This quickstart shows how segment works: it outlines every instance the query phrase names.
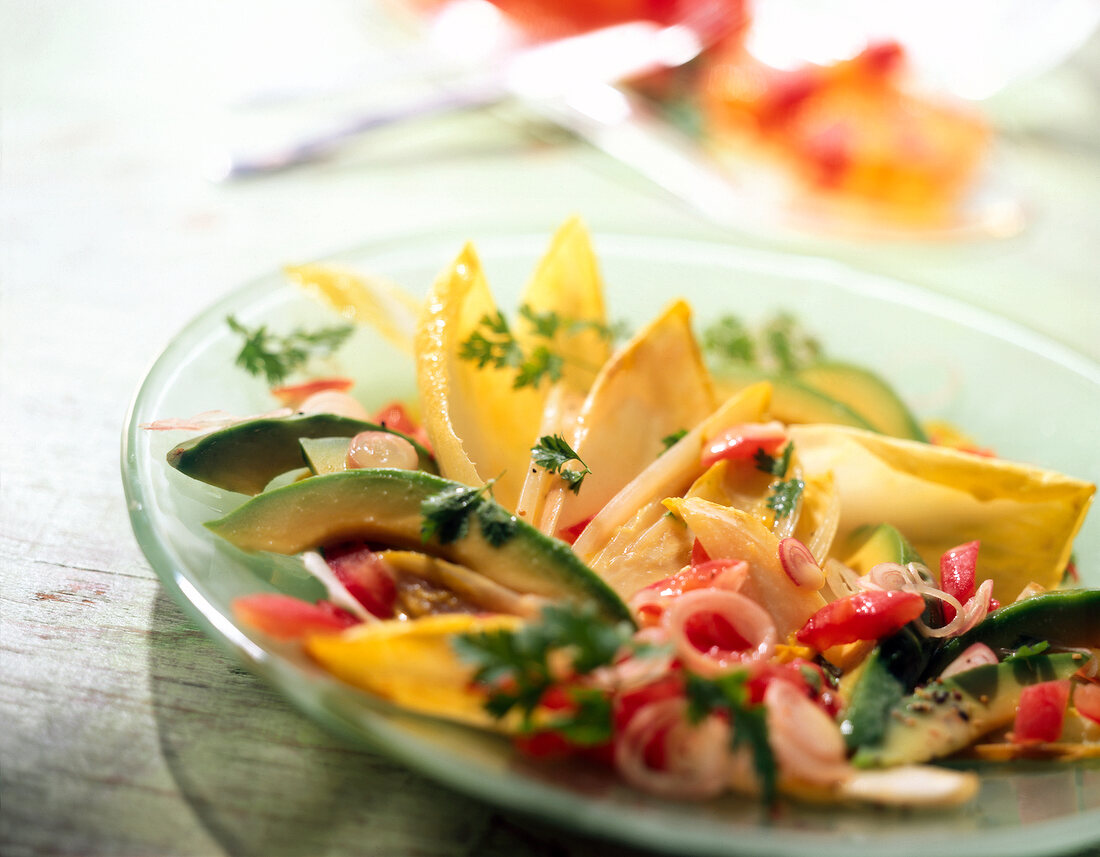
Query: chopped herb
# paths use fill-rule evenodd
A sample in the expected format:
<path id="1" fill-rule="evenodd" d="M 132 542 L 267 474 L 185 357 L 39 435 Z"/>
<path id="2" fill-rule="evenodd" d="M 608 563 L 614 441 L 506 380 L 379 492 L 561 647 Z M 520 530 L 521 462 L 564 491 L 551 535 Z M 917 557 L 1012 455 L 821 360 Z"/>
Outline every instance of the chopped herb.
<path id="1" fill-rule="evenodd" d="M 561 434 L 542 436 L 531 450 L 535 464 L 552 473 L 556 473 L 567 483 L 574 494 L 578 493 L 585 476 L 592 473 Z M 565 465 L 571 461 L 577 461 L 584 470 L 565 469 Z"/>
<path id="2" fill-rule="evenodd" d="M 483 499 L 476 508 L 476 513 L 482 534 L 492 547 L 499 547 L 510 539 L 515 533 L 517 529 L 517 519 L 499 504 Z"/>
<path id="3" fill-rule="evenodd" d="M 531 717 L 547 691 L 561 682 L 563 677 L 555 674 L 550 665 L 551 653 L 564 653 L 575 676 L 579 677 L 611 662 L 631 637 L 631 628 L 627 622 L 614 625 L 601 621 L 593 607 L 551 605 L 544 608 L 540 620 L 514 631 L 500 630 L 459 635 L 453 644 L 460 657 L 476 666 L 474 681 L 490 690 L 485 709 L 497 719 L 516 709 L 522 713 L 524 728 L 529 731 L 535 728 Z M 576 743 L 604 743 L 611 735 L 611 706 L 602 691 L 571 686 L 568 691 L 576 706 L 549 726 Z"/>
<path id="4" fill-rule="evenodd" d="M 755 467 L 762 472 L 782 478 L 786 476 L 793 451 L 793 443 L 788 442 L 778 457 L 773 456 L 759 448 L 754 455 Z"/>
<path id="5" fill-rule="evenodd" d="M 530 358 L 520 364 L 513 383 L 515 390 L 528 386 L 537 388 L 544 378 L 548 378 L 552 383 L 561 379 L 564 362 L 563 357 L 552 352 L 544 346 L 540 346 L 532 351 Z"/>
<path id="6" fill-rule="evenodd" d="M 598 746 L 611 741 L 613 730 L 612 705 L 609 695 L 604 691 L 594 688 L 571 687 L 567 692 L 570 699 L 575 706 L 567 716 L 557 718 L 546 724 L 546 728 L 558 733 L 571 743 L 580 746 Z"/>
<path id="7" fill-rule="evenodd" d="M 726 314 L 703 331 L 702 342 L 704 350 L 715 357 L 723 360 L 751 364 L 756 363 L 756 348 L 752 334 L 738 317 Z"/>
<path id="8" fill-rule="evenodd" d="M 782 480 L 772 484 L 766 505 L 775 512 L 775 520 L 781 520 L 790 516 L 796 508 L 805 487 L 804 480 L 793 478 L 792 479 Z"/>
<path id="9" fill-rule="evenodd" d="M 1041 641 L 1031 645 L 1022 645 L 1012 654 L 1005 658 L 1006 661 L 1031 657 L 1042 653 L 1046 651 L 1051 647 L 1049 641 Z"/>
<path id="10" fill-rule="evenodd" d="M 726 713 L 731 723 L 731 745 L 734 749 L 747 744 L 765 801 L 771 802 L 776 794 L 777 764 L 769 742 L 764 705 L 752 704 L 746 684 L 749 676 L 747 671 L 741 670 L 711 679 L 705 679 L 689 673 L 686 677 L 685 691 L 688 701 L 688 716 L 694 722 L 698 722 L 712 713 Z"/>
<path id="11" fill-rule="evenodd" d="M 614 339 L 617 329 L 594 320 L 564 318 L 554 311 L 538 312 L 525 303 L 519 310 L 520 316 L 529 324 L 535 337 L 547 340 L 547 344 L 534 346 L 527 354 L 516 337 L 510 325 L 501 312 L 483 316 L 478 326 L 460 346 L 459 358 L 476 362 L 478 368 L 515 369 L 516 373 L 513 383 L 513 388 L 537 387 L 546 379 L 554 382 L 560 379 L 566 362 L 564 356 L 551 349 L 552 341 L 561 333 L 574 335 L 585 330 L 593 330 L 603 338 Z"/>
<path id="12" fill-rule="evenodd" d="M 796 319 L 788 313 L 778 313 L 754 331 L 734 315 L 723 316 L 703 331 L 702 340 L 703 348 L 712 359 L 719 363 L 732 363 L 748 365 L 785 374 L 795 372 L 820 360 L 824 353 L 818 340 L 801 329 Z"/>
<path id="13" fill-rule="evenodd" d="M 349 325 L 306 331 L 299 328 L 286 335 L 272 334 L 264 324 L 252 330 L 240 323 L 233 315 L 226 317 L 227 323 L 232 331 L 244 337 L 244 343 L 234 363 L 255 376 L 264 376 L 270 385 L 280 384 L 292 373 L 306 364 L 312 356 L 327 356 L 335 352 L 352 333 L 353 327 Z"/>
<path id="14" fill-rule="evenodd" d="M 498 311 L 495 315 L 484 315 L 479 323 L 479 329 L 474 331 L 466 341 L 461 344 L 459 356 L 463 359 L 476 361 L 479 369 L 489 365 L 495 368 L 514 368 L 520 366 L 523 362 L 522 350 L 516 341 L 508 323 L 503 314 Z"/>
<path id="15" fill-rule="evenodd" d="M 499 547 L 514 535 L 517 527 L 516 518 L 484 495 L 490 491 L 494 479 L 479 488 L 465 487 L 447 489 L 428 498 L 421 503 L 421 539 L 426 542 L 434 536 L 442 545 L 463 539 L 469 531 L 470 513 L 476 514 L 483 536 L 494 547 Z"/>
<path id="16" fill-rule="evenodd" d="M 822 689 L 822 675 L 818 671 L 806 664 L 800 664 L 799 671 L 802 677 L 806 682 L 816 693 L 820 693 Z"/>
<path id="17" fill-rule="evenodd" d="M 688 429 L 681 429 L 662 438 L 661 442 L 663 446 L 662 454 L 667 451 L 684 437 L 688 434 Z"/>
<path id="18" fill-rule="evenodd" d="M 422 518 L 421 527 L 421 539 L 426 542 L 435 536 L 441 544 L 448 544 L 461 539 L 467 534 L 469 526 L 469 515 L 480 502 L 484 488 L 451 488 L 433 495 L 422 502 L 420 508 Z"/>

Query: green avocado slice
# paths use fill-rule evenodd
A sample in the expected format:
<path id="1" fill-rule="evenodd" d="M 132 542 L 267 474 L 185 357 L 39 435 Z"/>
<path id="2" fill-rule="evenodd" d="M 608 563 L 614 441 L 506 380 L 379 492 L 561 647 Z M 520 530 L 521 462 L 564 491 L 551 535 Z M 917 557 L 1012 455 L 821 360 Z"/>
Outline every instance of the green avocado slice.
<path id="1" fill-rule="evenodd" d="M 875 427 L 867 420 L 848 405 L 805 383 L 792 376 L 773 374 L 749 367 L 739 367 L 724 366 L 715 372 L 715 380 L 720 387 L 725 386 L 733 391 L 761 381 L 771 382 L 773 389 L 770 411 L 772 418 L 788 424 L 812 424 L 816 423 L 839 424 L 874 431 Z"/>
<path id="2" fill-rule="evenodd" d="M 608 621 L 632 621 L 628 608 L 607 584 L 576 556 L 568 545 L 515 518 L 489 498 L 493 513 L 515 522 L 510 537 L 495 545 L 484 535 L 480 515 L 470 514 L 466 533 L 453 541 L 442 544 L 436 536 L 421 540 L 422 503 L 438 494 L 470 487 L 423 472 L 388 469 L 361 469 L 313 477 L 254 497 L 223 518 L 205 525 L 213 532 L 242 550 L 294 554 L 337 542 L 360 539 L 390 547 L 415 550 L 461 564 L 514 591 L 582 605 L 592 603 Z"/>
<path id="3" fill-rule="evenodd" d="M 919 688 L 891 709 L 880 739 L 859 747 L 852 761 L 858 767 L 886 767 L 923 762 L 949 755 L 967 746 L 979 737 L 1012 721 L 1023 688 L 1032 684 L 1069 677 L 1085 663 L 1085 656 L 1079 653 L 1061 653 L 1052 655 L 1033 655 L 973 668 L 947 679 L 937 679 Z"/>
<path id="4" fill-rule="evenodd" d="M 301 438 L 352 437 L 362 431 L 387 431 L 405 438 L 416 448 L 421 469 L 434 473 L 438 471 L 431 453 L 413 439 L 378 424 L 330 414 L 297 414 L 292 416 L 261 418 L 247 421 L 186 441 L 170 451 L 167 456 L 168 463 L 187 476 L 226 490 L 247 494 L 259 494 L 278 474 L 307 465 L 299 442 Z"/>
<path id="5" fill-rule="evenodd" d="M 894 526 L 884 523 L 876 525 L 867 525 L 857 528 L 847 540 L 846 551 L 842 562 L 860 574 L 865 574 L 880 563 L 889 562 L 905 565 L 916 562 L 925 583 L 936 587 L 937 582 L 927 570 L 922 558 L 905 536 Z M 942 607 L 939 600 L 926 597 L 926 608 L 921 618 L 929 627 L 940 627 L 943 623 Z M 917 648 L 923 653 L 921 661 L 909 665 L 908 670 L 916 669 L 907 689 L 911 689 L 917 677 L 924 668 L 936 644 L 924 638 L 919 638 L 924 642 Z"/>
<path id="6" fill-rule="evenodd" d="M 880 433 L 925 442 L 928 438 L 911 412 L 892 387 L 874 373 L 862 367 L 840 362 L 822 362 L 796 372 L 798 380 L 845 404 L 866 420 Z"/>
<path id="7" fill-rule="evenodd" d="M 1059 590 L 1046 592 L 999 608 L 971 630 L 947 642 L 929 667 L 929 674 L 937 675 L 973 643 L 983 643 L 995 651 L 1006 652 L 1044 641 L 1065 648 L 1100 648 L 1100 589 L 1085 590 Z"/>

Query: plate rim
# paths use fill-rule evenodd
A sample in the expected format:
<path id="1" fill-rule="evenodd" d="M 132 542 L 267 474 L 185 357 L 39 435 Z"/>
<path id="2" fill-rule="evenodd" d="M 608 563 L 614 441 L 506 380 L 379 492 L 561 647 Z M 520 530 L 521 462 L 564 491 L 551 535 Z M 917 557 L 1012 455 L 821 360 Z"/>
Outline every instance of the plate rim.
<path id="1" fill-rule="evenodd" d="M 206 634 L 316 724 L 333 730 L 332 718 L 339 720 L 343 737 L 372 748 L 464 794 L 589 835 L 671 852 L 686 846 L 683 830 L 666 838 L 668 820 L 663 812 L 653 819 L 640 812 L 631 826 L 607 825 L 589 801 L 570 790 L 541 783 L 510 770 L 487 778 L 457 775 L 462 766 L 441 763 L 414 740 L 380 747 L 377 734 L 362 735 L 363 723 L 353 723 L 329 706 L 318 719 L 316 708 L 283 674 L 333 692 L 347 692 L 348 686 L 326 675 L 309 676 L 284 654 L 267 650 L 247 637 L 196 588 L 178 566 L 187 564 L 161 541 L 145 512 L 146 488 L 137 477 L 138 409 L 157 376 L 171 365 L 170 358 L 200 332 L 211 317 L 278 286 L 279 268 L 273 268 L 233 287 L 189 317 L 148 364 L 126 410 L 121 441 L 120 464 L 127 509 L 138 545 L 162 584 Z M 1100 362 L 1051 337 L 988 310 L 908 282 L 820 256 L 743 247 L 731 243 L 642 232 L 593 232 L 598 257 L 641 242 L 652 252 L 657 237 L 664 256 L 701 253 L 713 261 L 775 273 L 776 267 L 803 279 L 821 279 L 849 293 L 885 300 L 956 322 L 1026 350 L 1100 387 Z M 934 836 L 913 849 L 907 847 L 910 834 L 848 836 L 827 844 L 831 832 L 807 832 L 733 823 L 738 834 L 765 833 L 719 849 L 714 837 L 719 825 L 706 824 L 689 836 L 692 853 L 785 855 L 811 844 L 822 857 L 850 855 L 854 848 L 890 847 L 897 857 L 924 855 L 937 844 Z M 1055 854 L 1100 843 L 1100 812 L 1099 808 L 998 833 L 996 828 L 976 830 L 965 838 L 970 854 L 1030 855 Z M 367 242 L 317 258 L 319 264 L 371 257 L 380 260 L 415 249 L 461 248 L 463 241 L 431 230 Z M 508 245 L 513 252 L 535 248 L 532 263 L 538 258 L 548 238 L 544 232 L 495 228 L 476 242 L 486 257 Z M 557 798 L 553 806 L 532 806 L 546 789 Z M 1045 834 L 1045 845 L 1038 850 L 1031 841 L 1036 833 Z M 510 787 L 519 780 L 535 793 L 515 792 Z M 943 837 L 938 844 L 957 843 L 960 833 Z M 434 718 L 411 714 L 412 718 L 440 722 Z"/>

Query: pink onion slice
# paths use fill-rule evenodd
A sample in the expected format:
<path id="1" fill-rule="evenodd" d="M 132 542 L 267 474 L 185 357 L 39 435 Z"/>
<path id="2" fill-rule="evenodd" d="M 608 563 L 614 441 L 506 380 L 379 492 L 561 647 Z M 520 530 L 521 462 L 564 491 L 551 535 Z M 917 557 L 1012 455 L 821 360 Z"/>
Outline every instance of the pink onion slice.
<path id="1" fill-rule="evenodd" d="M 979 642 L 972 645 L 965 650 L 941 672 L 940 678 L 946 678 L 983 665 L 995 664 L 999 662 L 997 656 L 989 646 Z"/>
<path id="2" fill-rule="evenodd" d="M 807 546 L 799 540 L 793 537 L 781 539 L 778 546 L 778 558 L 785 572 L 796 585 L 814 591 L 820 590 L 825 584 L 825 575 Z"/>
<path id="3" fill-rule="evenodd" d="M 616 767 L 628 784 L 647 792 L 665 797 L 703 799 L 715 796 L 725 789 L 729 775 L 729 725 L 723 720 L 712 715 L 698 724 L 691 724 L 687 717 L 687 702 L 681 698 L 659 700 L 643 707 L 631 719 L 616 743 L 614 755 Z M 657 770 L 648 765 L 645 758 L 646 749 L 662 730 L 667 730 L 664 738 L 668 770 Z"/>
<path id="4" fill-rule="evenodd" d="M 404 438 L 390 432 L 380 431 L 365 431 L 357 434 L 350 441 L 346 457 L 346 467 L 350 469 L 371 468 L 390 468 L 408 470 L 416 470 L 418 466 L 418 455 L 411 443 Z"/>
<path id="5" fill-rule="evenodd" d="M 708 588 L 687 592 L 675 599 L 666 611 L 664 623 L 679 658 L 686 668 L 704 677 L 713 677 L 740 665 L 767 661 L 774 652 L 777 639 L 777 632 L 774 622 L 766 611 L 754 601 L 736 592 Z M 741 637 L 748 641 L 749 647 L 740 651 L 701 652 L 689 639 L 686 628 L 687 621 L 696 613 L 714 613 L 725 619 Z"/>
<path id="6" fill-rule="evenodd" d="M 835 721 L 791 683 L 784 680 L 775 680 L 769 683 L 764 695 L 769 741 L 782 773 L 808 783 L 830 785 L 845 779 L 853 773 L 846 760 L 845 742 Z"/>

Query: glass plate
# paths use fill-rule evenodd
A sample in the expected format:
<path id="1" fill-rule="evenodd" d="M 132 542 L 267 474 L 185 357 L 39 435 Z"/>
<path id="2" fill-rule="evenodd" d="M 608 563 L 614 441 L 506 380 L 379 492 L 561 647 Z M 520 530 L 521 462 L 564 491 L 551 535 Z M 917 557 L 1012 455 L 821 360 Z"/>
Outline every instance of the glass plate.
<path id="1" fill-rule="evenodd" d="M 983 766 L 980 797 L 964 808 L 932 814 L 783 805 L 773 814 L 734 797 L 698 804 L 660 801 L 624 788 L 601 770 L 524 761 L 500 738 L 402 711 L 330 679 L 288 647 L 276 646 L 235 625 L 228 606 L 234 596 L 271 587 L 305 594 L 311 585 L 293 560 L 246 557 L 215 542 L 202 527 L 242 499 L 181 476 L 166 465 L 163 455 L 182 438 L 179 432 L 143 432 L 140 423 L 220 408 L 238 414 L 260 413 L 273 407 L 265 386 L 232 365 L 239 343 L 223 321 L 231 313 L 247 324 L 268 323 L 275 331 L 333 323 L 333 315 L 275 273 L 238 289 L 189 323 L 158 358 L 136 395 L 123 439 L 123 473 L 134 533 L 165 587 L 203 628 L 318 722 L 466 793 L 573 829 L 679 854 L 868 855 L 963 857 L 1054 854 L 1100 842 L 1100 767 L 1096 764 Z M 694 305 L 699 326 L 731 310 L 752 321 L 781 309 L 795 311 L 834 357 L 869 364 L 894 383 L 922 418 L 949 418 L 1007 458 L 1033 462 L 1095 481 L 1100 477 L 1100 366 L 1012 323 L 895 281 L 859 273 L 828 261 L 747 251 L 729 246 L 640 236 L 601 235 L 596 237 L 612 319 L 624 318 L 636 328 L 668 300 L 683 295 Z M 415 391 L 411 361 L 370 330 L 360 329 L 325 370 L 351 374 L 368 409 Z M 349 252 L 333 260 L 389 278 L 420 294 L 461 248 L 456 242 L 423 237 Z M 547 243 L 547 236 L 497 235 L 476 242 L 501 306 L 511 307 Z M 1100 522 L 1094 514 L 1078 538 L 1077 554 L 1085 585 L 1100 586 Z"/>

